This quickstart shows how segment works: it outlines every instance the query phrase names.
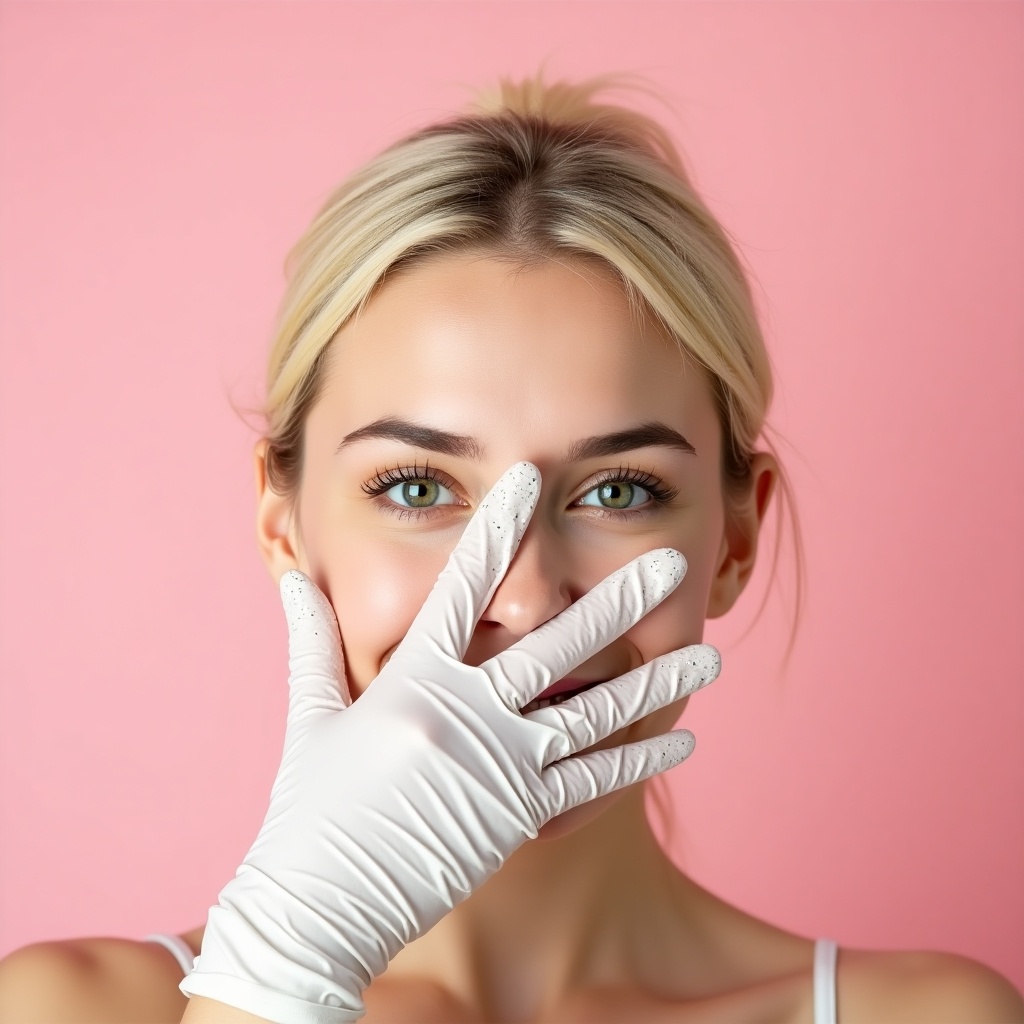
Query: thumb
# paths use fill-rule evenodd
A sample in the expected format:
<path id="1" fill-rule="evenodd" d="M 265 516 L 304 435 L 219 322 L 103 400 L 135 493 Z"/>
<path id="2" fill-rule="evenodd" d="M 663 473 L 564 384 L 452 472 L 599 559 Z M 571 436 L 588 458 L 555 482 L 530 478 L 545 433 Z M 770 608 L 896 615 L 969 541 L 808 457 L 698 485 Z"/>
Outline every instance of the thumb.
<path id="1" fill-rule="evenodd" d="M 345 675 L 341 641 L 336 616 L 326 597 L 311 579 L 297 570 L 290 570 L 283 575 L 280 582 L 280 594 L 287 621 L 289 640 L 289 704 L 288 719 L 291 727 L 307 724 L 319 717 L 345 709 L 352 703 Z"/>

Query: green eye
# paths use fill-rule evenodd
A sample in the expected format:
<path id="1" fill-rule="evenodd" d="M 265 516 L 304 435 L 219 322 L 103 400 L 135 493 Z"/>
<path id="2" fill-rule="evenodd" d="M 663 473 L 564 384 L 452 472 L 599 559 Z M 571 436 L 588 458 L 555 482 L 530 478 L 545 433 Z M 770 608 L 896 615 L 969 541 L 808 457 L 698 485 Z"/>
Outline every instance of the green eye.
<path id="1" fill-rule="evenodd" d="M 646 504 L 651 497 L 647 490 L 635 484 L 623 481 L 611 481 L 600 485 L 588 492 L 580 502 L 581 505 L 601 507 L 617 510 L 633 508 Z"/>
<path id="2" fill-rule="evenodd" d="M 450 491 L 435 480 L 427 478 L 417 478 L 405 481 L 390 488 L 385 493 L 390 500 L 400 507 L 415 508 L 427 508 L 439 504 L 454 504 L 454 498 Z M 447 494 L 448 500 L 438 500 Z"/>

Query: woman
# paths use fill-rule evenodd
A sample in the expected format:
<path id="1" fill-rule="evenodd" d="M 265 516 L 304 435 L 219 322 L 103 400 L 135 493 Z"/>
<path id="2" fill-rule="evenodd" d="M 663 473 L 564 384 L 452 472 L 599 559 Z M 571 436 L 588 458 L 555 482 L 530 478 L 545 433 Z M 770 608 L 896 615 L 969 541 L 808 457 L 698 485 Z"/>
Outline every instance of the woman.
<path id="1" fill-rule="evenodd" d="M 1024 1020 L 1024 1003 L 1002 977 L 954 956 L 844 950 L 783 931 L 733 908 L 690 881 L 660 851 L 645 818 L 642 780 L 687 756 L 689 734 L 668 734 L 690 694 L 718 674 L 714 654 L 700 644 L 705 619 L 729 612 L 750 577 L 769 500 L 786 486 L 776 458 L 759 446 L 772 389 L 768 360 L 743 271 L 723 231 L 694 192 L 666 136 L 646 118 L 593 101 L 594 90 L 528 82 L 475 114 L 427 129 L 387 151 L 338 189 L 299 244 L 270 364 L 266 436 L 257 447 L 258 531 L 263 558 L 281 587 L 290 626 L 292 699 L 284 755 L 262 831 L 203 928 L 143 943 L 46 944 L 14 953 L 0 969 L 3 1019 L 254 1021 L 417 1021 L 829 1021 L 882 1020 Z"/>

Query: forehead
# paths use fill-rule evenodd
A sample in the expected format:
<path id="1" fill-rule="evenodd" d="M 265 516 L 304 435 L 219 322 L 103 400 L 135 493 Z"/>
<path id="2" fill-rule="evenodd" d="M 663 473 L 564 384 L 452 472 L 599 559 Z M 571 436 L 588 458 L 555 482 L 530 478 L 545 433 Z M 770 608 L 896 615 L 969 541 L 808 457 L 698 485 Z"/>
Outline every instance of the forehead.
<path id="1" fill-rule="evenodd" d="M 347 432 L 388 414 L 411 419 L 503 444 L 522 442 L 515 457 L 526 457 L 527 449 L 659 419 L 677 428 L 696 445 L 717 443 L 717 418 L 705 376 L 653 322 L 641 322 L 631 309 L 623 287 L 611 270 L 578 262 L 546 262 L 524 267 L 480 253 L 442 256 L 403 271 L 385 284 L 332 342 L 318 408 L 329 410 L 335 429 Z"/>

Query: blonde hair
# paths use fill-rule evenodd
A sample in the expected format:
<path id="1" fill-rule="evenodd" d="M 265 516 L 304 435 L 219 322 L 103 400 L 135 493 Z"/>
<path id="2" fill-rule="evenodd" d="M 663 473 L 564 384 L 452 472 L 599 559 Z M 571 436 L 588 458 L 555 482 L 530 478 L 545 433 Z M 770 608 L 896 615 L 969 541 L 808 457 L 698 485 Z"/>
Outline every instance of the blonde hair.
<path id="1" fill-rule="evenodd" d="M 390 274 L 432 254 L 484 248 L 508 259 L 530 263 L 551 258 L 598 260 L 615 270 L 637 315 L 652 315 L 707 375 L 716 400 L 723 431 L 722 469 L 725 492 L 735 504 L 752 500 L 751 461 L 764 432 L 773 390 L 771 367 L 744 268 L 729 238 L 697 193 L 669 136 L 653 119 L 625 107 L 597 102 L 596 95 L 622 81 L 606 77 L 575 84 L 545 83 L 540 76 L 517 83 L 503 81 L 465 113 L 421 130 L 391 146 L 344 182 L 332 195 L 288 256 L 289 281 L 270 355 L 266 406 L 268 479 L 275 492 L 294 496 L 301 475 L 303 424 L 321 386 L 326 355 L 333 338 Z M 779 490 L 789 510 L 798 561 L 797 614 L 800 600 L 799 535 L 786 477 L 780 473 Z"/>

